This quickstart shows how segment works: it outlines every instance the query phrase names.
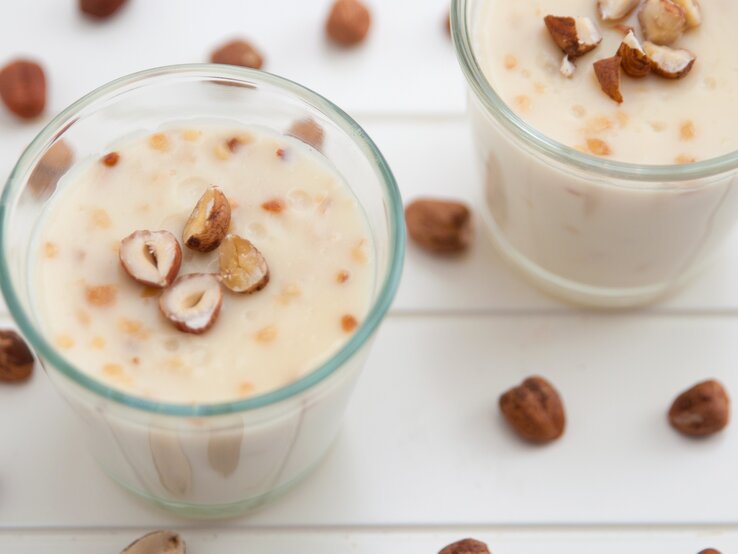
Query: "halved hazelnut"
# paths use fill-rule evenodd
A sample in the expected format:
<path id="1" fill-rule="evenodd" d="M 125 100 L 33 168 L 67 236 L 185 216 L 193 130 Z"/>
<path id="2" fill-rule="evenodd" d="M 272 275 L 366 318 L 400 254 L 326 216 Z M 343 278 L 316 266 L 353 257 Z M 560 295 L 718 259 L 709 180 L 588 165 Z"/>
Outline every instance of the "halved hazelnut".
<path id="1" fill-rule="evenodd" d="M 559 48 L 572 58 L 579 57 L 594 49 L 602 40 L 602 36 L 593 22 L 588 17 L 564 17 L 548 15 L 543 19 L 549 32 Z"/>
<path id="2" fill-rule="evenodd" d="M 626 74 L 632 77 L 638 78 L 646 76 L 651 70 L 651 64 L 649 59 L 632 30 L 623 39 L 617 53 L 621 58 L 621 67 Z"/>
<path id="3" fill-rule="evenodd" d="M 609 58 L 602 59 L 597 61 L 593 64 L 594 71 L 602 89 L 610 98 L 619 103 L 623 103 L 623 97 L 620 88 L 620 73 L 621 57 L 617 55 Z"/>
<path id="4" fill-rule="evenodd" d="M 268 266 L 262 254 L 249 240 L 234 234 L 229 234 L 223 241 L 219 250 L 220 279 L 224 286 L 234 292 L 249 294 L 261 290 L 268 284 L 270 276 Z"/>
<path id="5" fill-rule="evenodd" d="M 677 79 L 682 78 L 688 74 L 696 60 L 696 56 L 690 51 L 683 49 L 674 49 L 667 46 L 661 46 L 647 41 L 643 43 L 643 48 L 650 61 L 653 72 L 662 77 L 672 79 Z"/>
<path id="6" fill-rule="evenodd" d="M 560 67 L 560 71 L 563 76 L 567 78 L 571 78 L 574 74 L 576 69 L 576 65 L 570 60 L 568 55 L 566 53 L 562 60 Z"/>
<path id="7" fill-rule="evenodd" d="M 701 9 L 698 0 L 672 0 L 684 10 L 687 27 L 692 28 L 699 26 L 702 20 L 701 13 Z"/>
<path id="8" fill-rule="evenodd" d="M 185 543 L 177 533 L 170 531 L 160 530 L 151 532 L 141 537 L 122 550 L 120 554 L 185 554 L 186 550 Z"/>
<path id="9" fill-rule="evenodd" d="M 167 231 L 152 231 L 144 230 L 134 232 L 122 240 L 119 251 L 119 257 L 122 265 L 126 272 L 136 281 L 147 286 L 163 288 L 170 285 L 179 271 L 181 263 L 182 254 L 180 246 L 175 236 Z"/>
<path id="10" fill-rule="evenodd" d="M 626 16 L 639 4 L 640 0 L 599 0 L 598 3 L 599 13 L 602 20 L 609 21 L 620 20 Z"/>
<path id="11" fill-rule="evenodd" d="M 175 327 L 181 331 L 194 334 L 200 334 L 205 332 L 213 325 L 219 314 L 222 303 L 222 293 L 220 285 L 215 275 L 203 273 L 194 273 L 181 276 L 174 282 L 172 286 L 164 291 L 159 300 L 160 311 Z"/>
<path id="12" fill-rule="evenodd" d="M 686 26 L 686 18 L 684 10 L 672 0 L 646 0 L 639 11 L 638 18 L 640 22 L 644 36 L 649 41 L 661 45 L 667 45 L 672 43 L 680 38 Z"/>
<path id="13" fill-rule="evenodd" d="M 215 186 L 211 186 L 200 198 L 185 225 L 183 232 L 183 241 L 185 245 L 192 249 L 202 252 L 208 252 L 217 248 L 226 234 L 230 224 L 231 214 L 230 204 L 221 190 Z"/>

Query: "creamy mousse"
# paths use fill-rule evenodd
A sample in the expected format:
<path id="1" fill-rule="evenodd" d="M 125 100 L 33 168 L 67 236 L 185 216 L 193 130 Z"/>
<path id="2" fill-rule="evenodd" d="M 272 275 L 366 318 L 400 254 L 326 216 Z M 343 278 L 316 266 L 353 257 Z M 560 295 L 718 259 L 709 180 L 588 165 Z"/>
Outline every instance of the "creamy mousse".
<path id="1" fill-rule="evenodd" d="M 230 401 L 265 393 L 294 382 L 324 362 L 354 334 L 369 308 L 375 275 L 373 247 L 364 213 L 350 189 L 318 151 L 299 140 L 255 128 L 203 125 L 184 128 L 168 128 L 153 134 L 127 138 L 111 146 L 104 156 L 72 169 L 62 180 L 37 236 L 38 257 L 35 265 L 36 307 L 50 340 L 76 367 L 108 385 L 129 393 L 161 401 L 192 404 Z"/>
<path id="2" fill-rule="evenodd" d="M 738 85 L 738 58 L 734 55 L 738 20 L 738 4 L 732 0 L 711 0 L 698 5 L 697 0 L 602 0 L 525 0 L 517 2 L 486 1 L 480 10 L 476 31 L 477 54 L 486 77 L 499 95 L 520 117 L 546 136 L 572 148 L 609 159 L 642 164 L 690 163 L 716 157 L 738 149 L 738 111 L 734 106 Z M 619 103 L 603 91 L 594 71 L 595 63 L 615 56 L 630 29 L 632 44 L 653 58 L 654 68 L 645 75 L 629 75 L 625 70 L 637 65 L 632 63 L 619 71 Z M 582 55 L 575 52 L 564 60 L 564 53 L 544 22 L 546 16 L 575 19 Z M 673 75 L 684 70 L 690 53 L 694 60 L 684 75 Z M 587 51 L 586 44 L 595 45 Z"/>

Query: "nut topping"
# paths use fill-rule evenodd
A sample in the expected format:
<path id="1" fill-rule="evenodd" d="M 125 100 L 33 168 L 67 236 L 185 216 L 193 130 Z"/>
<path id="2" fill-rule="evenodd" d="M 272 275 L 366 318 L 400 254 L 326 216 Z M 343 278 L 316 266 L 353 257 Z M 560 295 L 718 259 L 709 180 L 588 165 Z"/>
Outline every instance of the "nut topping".
<path id="1" fill-rule="evenodd" d="M 471 216 L 470 211 L 466 205 L 460 202 L 431 199 L 419 199 L 410 203 L 405 210 L 406 223 L 409 235 L 418 245 L 431 252 L 442 254 L 452 254 L 459 253 L 467 249 L 471 239 Z"/>
<path id="2" fill-rule="evenodd" d="M 651 63 L 649 59 L 632 30 L 623 39 L 617 53 L 621 58 L 621 67 L 626 74 L 632 77 L 638 78 L 646 76 L 651 70 Z"/>
<path id="3" fill-rule="evenodd" d="M 613 21 L 622 19 L 630 13 L 638 4 L 641 0 L 599 0 L 598 3 L 599 13 L 602 20 L 607 21 Z"/>
<path id="4" fill-rule="evenodd" d="M 170 531 L 159 530 L 147 534 L 141 537 L 122 550 L 120 554 L 185 554 L 186 550 L 185 543 L 177 533 Z"/>
<path id="5" fill-rule="evenodd" d="M 560 71 L 563 76 L 567 78 L 571 78 L 574 74 L 576 69 L 576 65 L 570 60 L 568 55 L 565 54 L 562 60 L 560 67 Z"/>
<path id="6" fill-rule="evenodd" d="M 682 49 L 675 49 L 665 46 L 661 46 L 647 41 L 643 43 L 643 48 L 650 61 L 653 72 L 662 77 L 672 79 L 677 79 L 682 78 L 689 73 L 696 59 L 695 55 L 690 51 Z"/>
<path id="7" fill-rule="evenodd" d="M 44 72 L 40 65 L 32 61 L 20 59 L 8 64 L 0 70 L 0 97 L 10 111 L 20 118 L 27 119 L 32 119 L 38 116 L 43 112 L 46 102 L 46 80 Z"/>
<path id="8" fill-rule="evenodd" d="M 661 45 L 667 45 L 672 43 L 679 39 L 686 27 L 686 18 L 684 10 L 678 5 L 671 0 L 646 0 L 639 12 L 638 16 L 645 38 L 650 42 Z"/>
<path id="9" fill-rule="evenodd" d="M 547 15 L 544 20 L 550 34 L 555 42 L 561 50 L 571 58 L 575 58 L 581 56 L 594 49 L 602 41 L 602 36 L 593 22 L 588 17 L 563 17 Z"/>
<path id="10" fill-rule="evenodd" d="M 617 55 L 612 57 L 599 60 L 593 64 L 594 71 L 602 89 L 610 98 L 619 103 L 623 103 L 623 97 L 620 90 L 620 75 L 621 57 Z"/>
<path id="11" fill-rule="evenodd" d="M 687 27 L 692 28 L 699 26 L 701 23 L 702 18 L 701 13 L 701 9 L 698 0 L 674 0 L 672 1 L 684 10 Z"/>
<path id="12" fill-rule="evenodd" d="M 25 341 L 16 331 L 7 329 L 8 330 L 0 330 L 0 381 L 7 382 L 16 382 L 23 381 L 29 378 L 32 372 L 34 365 L 34 358 L 32 353 Z"/>
<path id="13" fill-rule="evenodd" d="M 119 153 L 115 152 L 110 152 L 101 158 L 101 162 L 108 167 L 112 167 L 116 166 L 120 158 Z"/>
<path id="14" fill-rule="evenodd" d="M 223 241 L 219 250 L 220 279 L 224 286 L 233 292 L 249 294 L 261 290 L 268 284 L 270 276 L 268 266 L 262 254 L 250 241 L 235 234 L 229 234 Z"/>
<path id="15" fill-rule="evenodd" d="M 165 289 L 159 300 L 160 312 L 179 330 L 187 333 L 198 334 L 204 333 L 213 325 L 219 314 L 222 302 L 222 293 L 220 285 L 215 275 L 202 273 L 194 273 L 180 276 L 170 288 Z"/>
<path id="16" fill-rule="evenodd" d="M 488 547 L 484 542 L 469 538 L 464 539 L 448 545 L 441 550 L 438 554 L 491 554 Z"/>
<path id="17" fill-rule="evenodd" d="M 717 380 L 709 380 L 698 384 L 679 395 L 672 404 L 668 414 L 670 423 L 678 431 L 689 436 L 705 436 L 719 432 L 727 426 L 730 413 L 730 400 L 723 386 Z"/>
<path id="18" fill-rule="evenodd" d="M 563 404 L 557 391 L 549 382 L 540 377 L 529 377 L 522 384 L 507 391 L 500 397 L 499 406 L 505 418 L 516 433 L 523 439 L 536 443 L 545 443 L 555 440 L 563 434 L 565 426 L 565 416 Z"/>
<path id="19" fill-rule="evenodd" d="M 174 235 L 167 231 L 145 231 L 136 231 L 122 240 L 119 252 L 119 258 L 124 269 L 133 279 L 144 285 L 162 288 L 169 286 L 173 281 L 180 269 L 182 254 L 180 246 Z"/>
<path id="20" fill-rule="evenodd" d="M 199 200 L 184 227 L 182 240 L 185 245 L 192 249 L 202 252 L 208 252 L 217 248 L 227 232 L 230 224 L 231 212 L 230 204 L 221 190 L 217 187 L 211 186 L 202 196 Z"/>

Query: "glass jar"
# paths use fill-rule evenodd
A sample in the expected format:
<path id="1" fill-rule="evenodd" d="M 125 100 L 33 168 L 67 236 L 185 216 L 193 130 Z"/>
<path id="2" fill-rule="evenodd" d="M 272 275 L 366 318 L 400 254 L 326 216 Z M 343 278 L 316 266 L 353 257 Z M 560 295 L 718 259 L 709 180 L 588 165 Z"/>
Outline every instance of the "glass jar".
<path id="1" fill-rule="evenodd" d="M 85 96 L 54 118 L 23 153 L 10 176 L 0 203 L 0 279 L 7 304 L 19 327 L 37 353 L 49 377 L 85 423 L 89 447 L 105 472 L 126 488 L 165 507 L 191 516 L 214 517 L 232 515 L 260 504 L 290 487 L 319 462 L 337 435 L 348 399 L 364 362 L 377 327 L 386 314 L 398 286 L 404 253 L 404 229 L 401 199 L 392 173 L 374 143 L 347 114 L 319 95 L 285 79 L 262 72 L 229 66 L 200 64 L 153 69 L 118 79 Z M 255 125 L 284 133 L 293 121 L 310 117 L 324 129 L 323 153 L 353 191 L 365 213 L 375 249 L 376 272 L 370 312 L 348 342 L 322 365 L 290 384 L 266 394 L 227 403 L 184 405 L 131 395 L 103 384 L 65 358 L 45 335 L 34 304 L 34 281 L 30 280 L 34 240 L 56 182 L 67 168 L 58 158 L 71 149 L 78 161 L 100 157 L 106 145 L 125 135 L 156 130 L 166 123 L 222 119 L 229 123 Z"/>
<path id="2" fill-rule="evenodd" d="M 540 288 L 559 297 L 580 304 L 609 307 L 637 306 L 659 298 L 691 276 L 725 239 L 738 216 L 738 152 L 695 163 L 683 165 L 643 165 L 614 161 L 589 155 L 555 141 L 533 128 L 508 107 L 485 77 L 479 62 L 475 25 L 482 5 L 497 0 L 452 0 L 451 25 L 457 55 L 468 85 L 468 109 L 482 176 L 484 201 L 481 215 L 497 249 L 507 261 Z"/>

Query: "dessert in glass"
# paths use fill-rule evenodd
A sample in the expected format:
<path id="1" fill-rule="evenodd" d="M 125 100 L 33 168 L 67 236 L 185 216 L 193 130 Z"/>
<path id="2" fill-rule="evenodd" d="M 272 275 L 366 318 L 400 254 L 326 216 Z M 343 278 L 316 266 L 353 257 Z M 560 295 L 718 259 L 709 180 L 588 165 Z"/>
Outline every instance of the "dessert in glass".
<path id="1" fill-rule="evenodd" d="M 569 301 L 596 306 L 632 306 L 649 302 L 674 289 L 697 270 L 728 234 L 738 213 L 738 192 L 734 186 L 738 164 L 738 114 L 732 105 L 738 79 L 734 61 L 725 53 L 733 42 L 738 6 L 728 0 L 699 4 L 694 0 L 573 0 L 506 2 L 496 0 L 454 0 L 452 8 L 452 28 L 457 55 L 469 86 L 468 106 L 484 184 L 484 216 L 495 246 L 510 263 L 541 288 Z"/>
<path id="2" fill-rule="evenodd" d="M 401 200 L 391 172 L 371 140 L 345 113 L 318 95 L 284 79 L 248 69 L 210 65 L 191 65 L 150 70 L 116 80 L 83 98 L 55 118 L 21 156 L 2 197 L 2 286 L 9 308 L 55 384 L 86 423 L 90 448 L 105 471 L 123 486 L 170 509 L 193 516 L 214 517 L 237 513 L 258 505 L 288 488 L 320 461 L 339 431 L 342 415 L 376 329 L 389 307 L 399 281 L 404 247 Z"/>

